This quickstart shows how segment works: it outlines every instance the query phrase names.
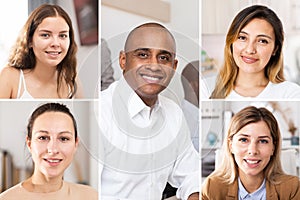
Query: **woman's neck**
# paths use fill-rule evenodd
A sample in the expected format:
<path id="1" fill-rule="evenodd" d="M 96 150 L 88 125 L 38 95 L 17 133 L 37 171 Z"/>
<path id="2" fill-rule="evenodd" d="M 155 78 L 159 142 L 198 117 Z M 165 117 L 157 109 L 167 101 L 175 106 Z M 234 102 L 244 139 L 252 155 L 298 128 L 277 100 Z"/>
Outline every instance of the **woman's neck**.
<path id="1" fill-rule="evenodd" d="M 245 75 L 246 74 L 241 75 L 239 74 L 235 82 L 234 88 L 235 92 L 236 92 L 241 95 L 247 97 L 255 97 L 259 95 L 266 87 L 268 85 L 269 81 L 264 75 L 253 74 L 249 74 Z"/>
<path id="2" fill-rule="evenodd" d="M 264 177 L 262 176 L 242 176 L 241 174 L 240 179 L 244 187 L 247 191 L 248 193 L 252 193 L 256 191 L 258 189 L 259 189 L 263 182 L 264 181 Z"/>
<path id="3" fill-rule="evenodd" d="M 38 80 L 42 83 L 47 83 L 56 82 L 57 78 L 57 72 L 56 67 L 46 67 L 38 65 L 36 65 L 32 72 Z"/>
<path id="4" fill-rule="evenodd" d="M 269 82 L 269 81 L 265 76 L 265 75 L 261 73 L 259 74 L 241 74 L 241 72 L 240 71 L 235 82 L 235 86 L 236 85 L 242 86 L 250 88 L 251 87 L 257 87 L 266 86 Z"/>
<path id="5" fill-rule="evenodd" d="M 61 189 L 61 188 L 63 184 L 63 178 L 64 177 L 60 176 L 53 178 L 48 178 L 41 174 L 37 174 L 35 172 L 32 176 L 23 183 L 23 187 L 27 190 L 31 192 L 42 193 L 46 193 L 55 192 Z"/>

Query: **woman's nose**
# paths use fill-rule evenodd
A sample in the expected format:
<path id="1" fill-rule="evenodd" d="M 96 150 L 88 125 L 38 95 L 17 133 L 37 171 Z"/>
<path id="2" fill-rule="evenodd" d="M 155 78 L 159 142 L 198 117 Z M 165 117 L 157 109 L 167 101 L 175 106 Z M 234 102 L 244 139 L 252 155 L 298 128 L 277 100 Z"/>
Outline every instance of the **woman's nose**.
<path id="1" fill-rule="evenodd" d="M 52 37 L 51 46 L 59 46 L 60 44 L 60 42 L 58 36 L 54 36 Z"/>
<path id="2" fill-rule="evenodd" d="M 248 147 L 248 154 L 251 155 L 257 155 L 258 154 L 258 150 L 257 145 L 255 142 L 251 142 Z"/>
<path id="3" fill-rule="evenodd" d="M 47 148 L 47 153 L 52 154 L 56 154 L 60 151 L 58 151 L 58 146 L 54 140 L 50 140 L 48 143 Z"/>
<path id="4" fill-rule="evenodd" d="M 248 42 L 248 43 L 246 47 L 246 53 L 249 54 L 255 54 L 256 52 L 256 45 L 252 42 Z"/>

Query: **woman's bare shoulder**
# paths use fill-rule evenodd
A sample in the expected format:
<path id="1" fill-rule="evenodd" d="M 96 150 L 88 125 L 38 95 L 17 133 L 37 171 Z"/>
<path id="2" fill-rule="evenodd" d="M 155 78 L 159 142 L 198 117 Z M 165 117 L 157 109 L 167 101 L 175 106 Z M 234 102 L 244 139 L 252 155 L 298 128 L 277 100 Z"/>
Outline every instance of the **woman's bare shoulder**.
<path id="1" fill-rule="evenodd" d="M 7 66 L 5 66 L 0 72 L 0 76 L 2 79 L 2 77 L 6 79 L 9 79 L 19 77 L 20 73 L 20 70 L 13 67 Z"/>
<path id="2" fill-rule="evenodd" d="M 20 70 L 17 69 L 13 67 L 7 66 L 5 66 L 0 72 L 0 98 L 14 98 L 15 94 L 14 94 L 18 87 L 19 78 L 20 74 Z"/>

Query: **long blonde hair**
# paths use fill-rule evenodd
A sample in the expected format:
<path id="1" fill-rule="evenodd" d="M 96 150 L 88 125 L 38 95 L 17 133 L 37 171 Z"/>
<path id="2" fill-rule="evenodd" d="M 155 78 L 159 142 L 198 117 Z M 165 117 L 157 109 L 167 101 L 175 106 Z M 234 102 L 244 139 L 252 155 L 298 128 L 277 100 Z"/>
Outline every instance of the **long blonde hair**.
<path id="1" fill-rule="evenodd" d="M 231 184 L 238 176 L 238 167 L 233 155 L 230 150 L 229 144 L 233 137 L 237 132 L 248 124 L 255 123 L 260 121 L 264 121 L 267 125 L 270 131 L 271 136 L 273 140 L 274 147 L 274 151 L 271 157 L 269 162 L 265 168 L 264 171 L 265 178 L 272 183 L 276 183 L 276 177 L 284 174 L 281 165 L 280 157 L 281 145 L 281 136 L 279 127 L 277 122 L 275 118 L 272 113 L 265 108 L 257 108 L 253 106 L 248 106 L 235 114 L 231 120 L 227 135 L 223 143 L 222 150 L 223 154 L 222 161 L 220 167 L 213 172 L 209 177 L 218 177 L 226 183 Z"/>
<path id="2" fill-rule="evenodd" d="M 219 73 L 217 78 L 215 87 L 210 98 L 226 98 L 234 88 L 235 82 L 237 78 L 238 72 L 238 67 L 235 62 L 232 53 L 232 46 L 233 42 L 237 39 L 240 32 L 249 22 L 256 18 L 262 19 L 266 21 L 272 25 L 274 31 L 275 37 L 275 55 L 272 55 L 268 63 L 265 68 L 265 77 L 273 83 L 279 83 L 284 81 L 283 68 L 283 62 L 282 49 L 284 38 L 283 26 L 280 20 L 276 14 L 270 9 L 265 6 L 258 5 L 254 5 L 246 8 L 238 13 L 234 19 L 228 31 L 226 38 L 226 44 L 224 50 L 224 63 Z"/>

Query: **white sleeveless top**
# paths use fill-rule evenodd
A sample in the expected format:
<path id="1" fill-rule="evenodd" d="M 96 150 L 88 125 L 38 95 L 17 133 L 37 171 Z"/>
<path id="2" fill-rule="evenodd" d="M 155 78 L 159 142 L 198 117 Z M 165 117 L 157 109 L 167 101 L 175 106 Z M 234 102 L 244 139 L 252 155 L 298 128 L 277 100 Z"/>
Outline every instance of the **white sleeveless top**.
<path id="1" fill-rule="evenodd" d="M 27 91 L 26 84 L 23 72 L 20 68 L 20 75 L 19 84 L 18 88 L 17 99 L 34 99 L 31 94 Z M 23 83 L 23 86 L 24 90 L 21 96 L 20 92 L 21 94 L 21 87 Z"/>
<path id="2" fill-rule="evenodd" d="M 34 98 L 27 90 L 26 84 L 23 72 L 20 68 L 20 74 L 19 83 L 17 95 L 17 99 L 34 99 Z M 23 85 L 24 90 L 21 96 L 21 93 L 22 83 Z M 69 90 L 69 93 L 71 93 L 71 89 L 69 85 L 68 84 L 69 88 L 68 86 Z M 74 98 L 73 96 L 72 99 Z"/>

